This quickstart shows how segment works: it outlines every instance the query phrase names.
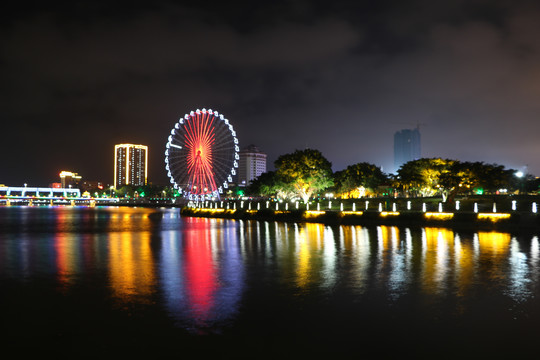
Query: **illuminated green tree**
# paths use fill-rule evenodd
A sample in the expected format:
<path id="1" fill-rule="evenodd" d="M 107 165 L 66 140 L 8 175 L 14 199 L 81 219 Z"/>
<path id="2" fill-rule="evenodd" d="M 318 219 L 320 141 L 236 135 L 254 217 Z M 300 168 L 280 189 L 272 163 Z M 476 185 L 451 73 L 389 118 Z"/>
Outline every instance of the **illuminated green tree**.
<path id="1" fill-rule="evenodd" d="M 439 180 L 440 176 L 450 171 L 450 168 L 455 161 L 441 158 L 423 158 L 416 160 L 410 161 L 402 165 L 397 174 L 398 182 L 406 193 L 407 192 L 413 195 L 430 196 L 434 195 L 442 190 Z"/>
<path id="2" fill-rule="evenodd" d="M 322 155 L 320 151 L 312 149 L 306 149 L 304 150 L 296 150 L 294 153 L 282 155 L 275 161 L 276 175 L 281 188 L 280 190 L 285 193 L 292 193 L 302 198 L 305 204 L 317 192 L 325 189 L 333 185 L 331 163 Z"/>
<path id="3" fill-rule="evenodd" d="M 505 188 L 512 188 L 516 187 L 515 170 L 509 169 L 505 169 L 504 166 L 495 164 L 486 164 L 482 162 L 461 162 L 455 161 L 446 173 L 441 175 L 439 180 L 442 187 L 443 187 L 449 192 L 449 200 L 453 200 L 456 195 L 460 193 L 467 193 L 480 190 L 483 192 L 495 192 L 500 189 Z"/>
<path id="4" fill-rule="evenodd" d="M 334 180 L 336 192 L 342 194 L 350 194 L 354 193 L 356 198 L 362 196 L 367 191 L 376 192 L 377 187 L 388 181 L 388 177 L 382 172 L 380 168 L 370 163 L 363 162 L 352 165 L 341 171 L 334 173 Z"/>
<path id="5" fill-rule="evenodd" d="M 262 174 L 251 182 L 246 189 L 247 193 L 251 195 L 258 196 L 263 196 L 267 197 L 280 196 L 286 198 L 283 195 L 284 190 L 288 187 L 282 182 L 274 171 L 269 171 Z"/>

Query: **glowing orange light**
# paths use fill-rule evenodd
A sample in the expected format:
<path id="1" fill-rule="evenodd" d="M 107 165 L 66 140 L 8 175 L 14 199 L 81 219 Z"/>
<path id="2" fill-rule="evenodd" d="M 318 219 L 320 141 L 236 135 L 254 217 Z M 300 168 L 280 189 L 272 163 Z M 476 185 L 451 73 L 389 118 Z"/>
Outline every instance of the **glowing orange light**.
<path id="1" fill-rule="evenodd" d="M 362 215 L 363 213 L 363 211 L 342 211 L 341 213 L 344 215 Z"/>
<path id="2" fill-rule="evenodd" d="M 449 220 L 453 218 L 454 214 L 452 213 L 451 213 L 428 212 L 423 215 L 427 218 L 441 220 Z"/>
<path id="3" fill-rule="evenodd" d="M 384 217 L 389 216 L 397 216 L 401 213 L 397 212 L 390 212 L 384 211 L 380 213 L 380 216 Z"/>
<path id="4" fill-rule="evenodd" d="M 325 211 L 313 210 L 307 210 L 306 212 L 305 210 L 303 217 L 306 218 L 306 219 L 319 217 L 325 214 Z"/>
<path id="5" fill-rule="evenodd" d="M 511 215 L 507 213 L 480 213 L 477 215 L 478 219 L 480 219 L 489 220 L 493 222 L 497 222 L 497 221 L 510 218 Z"/>

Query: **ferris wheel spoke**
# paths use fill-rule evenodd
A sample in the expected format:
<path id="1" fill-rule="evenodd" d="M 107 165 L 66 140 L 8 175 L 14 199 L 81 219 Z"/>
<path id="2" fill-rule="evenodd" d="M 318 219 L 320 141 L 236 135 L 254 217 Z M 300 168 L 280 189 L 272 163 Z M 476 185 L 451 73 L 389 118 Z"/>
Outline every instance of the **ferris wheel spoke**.
<path id="1" fill-rule="evenodd" d="M 216 195 L 224 189 L 231 180 L 231 176 L 235 174 L 235 167 L 237 167 L 238 153 L 238 141 L 232 126 L 225 117 L 217 112 L 204 110 L 191 111 L 176 123 L 168 142 L 165 161 L 168 174 L 172 183 L 178 188 L 185 189 L 184 194 L 188 196 L 195 195 L 198 199 Z"/>

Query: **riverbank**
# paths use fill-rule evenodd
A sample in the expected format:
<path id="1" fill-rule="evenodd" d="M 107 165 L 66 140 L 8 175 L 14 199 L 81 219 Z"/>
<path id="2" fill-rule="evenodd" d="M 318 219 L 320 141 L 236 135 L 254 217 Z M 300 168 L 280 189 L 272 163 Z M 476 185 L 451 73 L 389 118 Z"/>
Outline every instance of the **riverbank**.
<path id="1" fill-rule="evenodd" d="M 357 225 L 367 226 L 372 225 L 403 226 L 425 226 L 474 229 L 483 230 L 540 230 L 540 217 L 537 213 L 516 211 L 512 212 L 438 212 L 406 211 L 402 212 L 394 211 L 340 211 L 328 210 L 324 211 L 310 210 L 277 210 L 225 209 L 185 207 L 181 209 L 181 216 L 267 221 L 277 221 L 301 223 L 308 222 L 328 224 Z"/>

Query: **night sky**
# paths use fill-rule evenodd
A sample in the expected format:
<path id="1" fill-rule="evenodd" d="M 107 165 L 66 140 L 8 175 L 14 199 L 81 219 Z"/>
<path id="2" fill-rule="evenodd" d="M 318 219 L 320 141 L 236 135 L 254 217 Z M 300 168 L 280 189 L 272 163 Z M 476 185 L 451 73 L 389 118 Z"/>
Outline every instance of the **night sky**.
<path id="1" fill-rule="evenodd" d="M 337 171 L 360 161 L 382 166 L 384 172 L 393 173 L 393 135 L 397 130 L 419 126 L 422 137 L 422 156 L 494 163 L 540 176 L 540 4 L 536 1 L 480 1 L 472 0 L 432 1 L 271 1 L 196 1 L 190 2 L 152 1 L 56 2 L 38 1 L 12 2 L 0 12 L 0 77 L 1 153 L 0 184 L 42 186 L 59 180 L 58 173 L 63 169 L 79 173 L 86 180 L 113 181 L 114 144 L 135 143 L 150 146 L 149 181 L 155 184 L 168 184 L 164 164 L 164 150 L 168 135 L 178 118 L 193 110 L 205 108 L 222 112 L 235 127 L 241 147 L 254 144 L 267 153 L 270 170 L 277 156 L 308 147 L 320 150 Z"/>

